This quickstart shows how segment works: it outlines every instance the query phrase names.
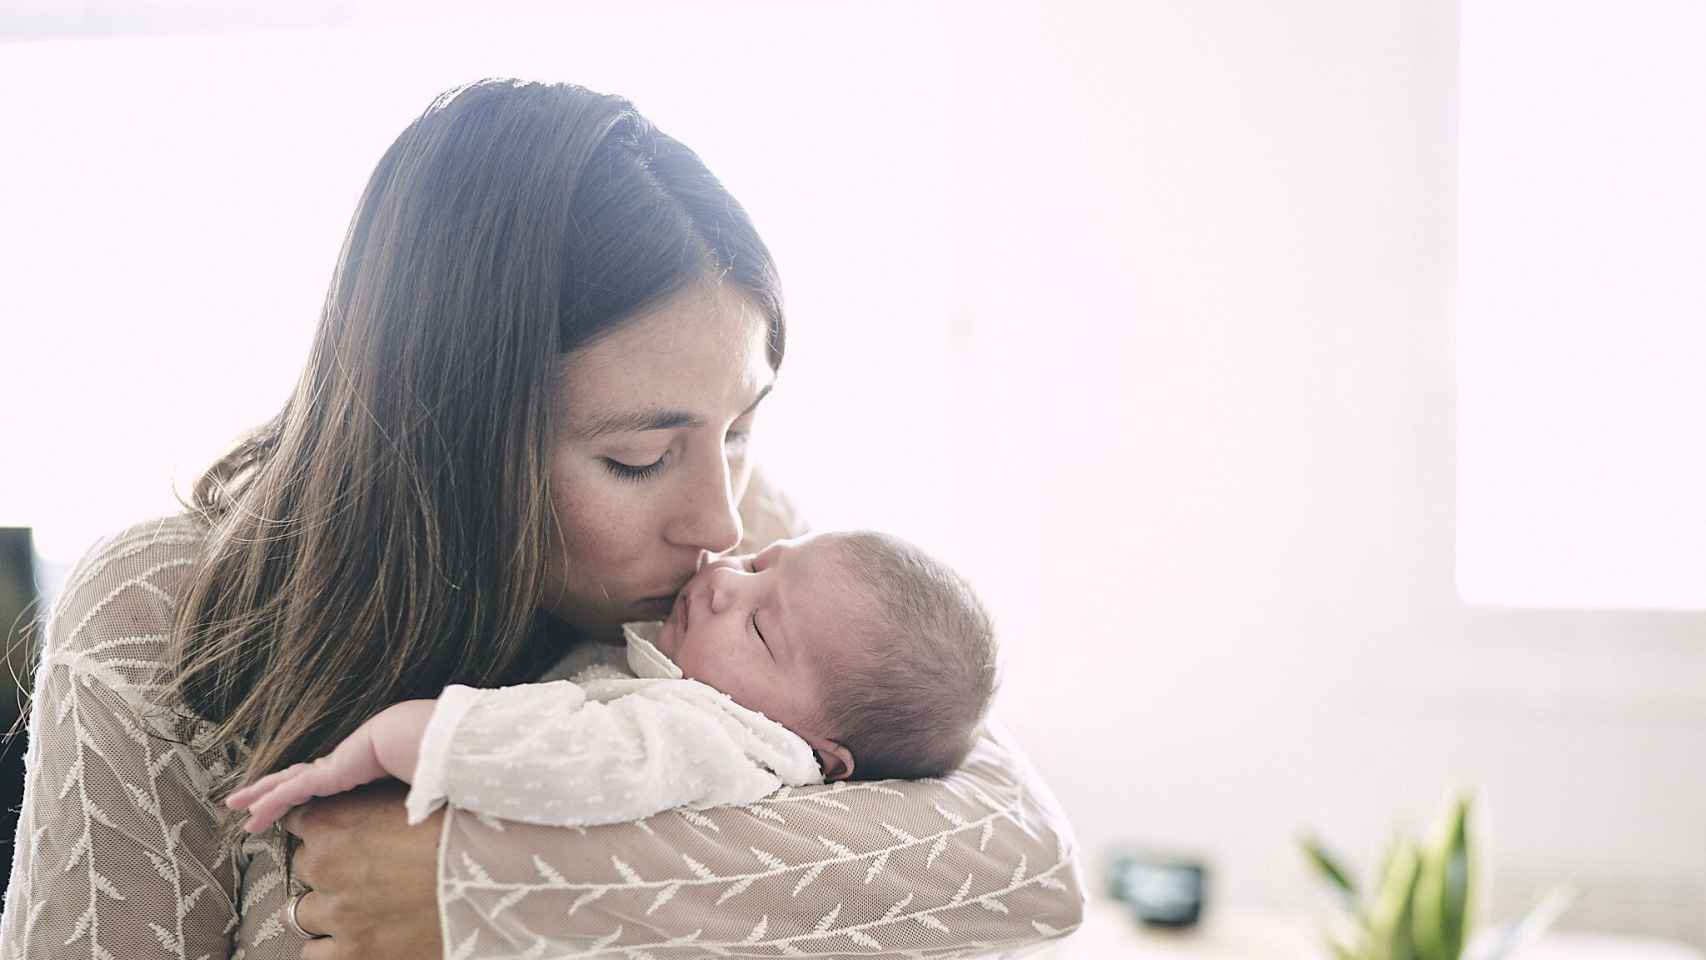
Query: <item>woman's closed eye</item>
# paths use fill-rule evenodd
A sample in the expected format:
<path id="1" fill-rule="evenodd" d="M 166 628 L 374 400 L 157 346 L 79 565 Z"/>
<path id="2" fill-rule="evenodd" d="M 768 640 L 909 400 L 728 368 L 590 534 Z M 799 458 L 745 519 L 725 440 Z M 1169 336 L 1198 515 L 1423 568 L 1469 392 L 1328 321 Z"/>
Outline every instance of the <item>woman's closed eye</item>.
<path id="1" fill-rule="evenodd" d="M 635 482 L 640 482 L 655 476 L 663 467 L 669 455 L 667 451 L 650 463 L 638 465 L 628 463 L 609 457 L 601 458 L 608 470 L 618 478 Z"/>
<path id="2" fill-rule="evenodd" d="M 768 643 L 765 639 L 761 630 L 759 629 L 756 618 L 756 612 L 754 612 L 749 619 L 753 632 L 764 645 L 767 651 L 770 651 Z"/>
<path id="3" fill-rule="evenodd" d="M 651 463 L 637 464 L 609 456 L 600 458 L 607 470 L 620 479 L 636 482 L 642 482 L 653 477 L 665 467 L 670 451 L 666 451 Z M 725 438 L 725 455 L 731 458 L 737 458 L 745 455 L 751 432 L 751 425 L 731 427 Z"/>

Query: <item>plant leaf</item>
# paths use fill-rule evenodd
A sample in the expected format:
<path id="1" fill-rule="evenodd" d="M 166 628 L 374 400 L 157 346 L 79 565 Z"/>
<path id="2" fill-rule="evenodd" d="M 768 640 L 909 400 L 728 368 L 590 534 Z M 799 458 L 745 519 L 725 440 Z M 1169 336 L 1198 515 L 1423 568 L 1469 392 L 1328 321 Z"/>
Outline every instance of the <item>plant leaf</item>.
<path id="1" fill-rule="evenodd" d="M 1354 902 L 1356 895 L 1355 885 L 1350 874 L 1335 857 L 1331 855 L 1314 835 L 1305 835 L 1299 839 L 1299 845 L 1304 855 L 1314 869 L 1323 876 L 1344 895 L 1347 900 Z"/>
<path id="2" fill-rule="evenodd" d="M 1398 836 L 1387 859 L 1387 866 L 1371 905 L 1368 919 L 1370 954 L 1376 960 L 1415 960 L 1416 952 L 1411 930 L 1411 913 L 1421 858 L 1416 844 L 1408 837 Z"/>
<path id="3" fill-rule="evenodd" d="M 1471 909 L 1476 886 L 1470 817 L 1472 800 L 1468 793 L 1456 797 L 1437 823 L 1429 845 L 1422 853 L 1421 870 L 1417 882 L 1413 932 L 1422 960 L 1460 960 L 1471 930 Z"/>

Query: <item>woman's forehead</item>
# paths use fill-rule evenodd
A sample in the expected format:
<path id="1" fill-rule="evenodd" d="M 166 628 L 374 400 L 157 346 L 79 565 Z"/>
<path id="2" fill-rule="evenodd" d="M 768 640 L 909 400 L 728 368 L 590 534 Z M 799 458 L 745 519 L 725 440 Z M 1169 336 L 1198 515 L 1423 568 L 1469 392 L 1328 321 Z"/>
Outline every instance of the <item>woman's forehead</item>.
<path id="1" fill-rule="evenodd" d="M 603 426 L 642 414 L 678 414 L 709 421 L 735 416 L 748 407 L 775 378 L 769 364 L 769 325 L 763 315 L 732 286 L 694 284 L 566 358 L 558 399 L 560 412 L 579 428 Z"/>

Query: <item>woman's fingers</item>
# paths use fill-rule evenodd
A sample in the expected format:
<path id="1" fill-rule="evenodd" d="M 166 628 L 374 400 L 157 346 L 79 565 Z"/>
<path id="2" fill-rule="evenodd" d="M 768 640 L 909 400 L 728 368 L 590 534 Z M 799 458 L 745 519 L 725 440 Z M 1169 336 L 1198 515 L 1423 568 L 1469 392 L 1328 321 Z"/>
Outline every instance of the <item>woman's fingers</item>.
<path id="1" fill-rule="evenodd" d="M 317 938 L 326 936 L 329 929 L 327 913 L 328 898 L 325 894 L 310 889 L 303 894 L 296 911 L 296 920 L 302 929 Z"/>
<path id="2" fill-rule="evenodd" d="M 329 897 L 321 891 L 310 889 L 302 897 L 296 910 L 296 920 L 303 931 L 313 935 L 310 939 L 300 945 L 300 960 L 313 960 L 317 958 L 349 958 L 348 945 L 338 943 L 331 933 L 331 902 Z"/>
<path id="3" fill-rule="evenodd" d="M 303 902 L 304 910 L 322 895 L 327 898 L 316 911 L 306 913 L 305 925 L 310 931 L 328 935 L 302 945 L 302 960 L 411 960 L 440 956 L 443 948 L 438 901 L 437 865 L 444 810 L 435 811 L 425 824 L 407 825 L 404 800 L 410 785 L 390 780 L 333 797 L 318 799 L 289 811 L 283 821 L 288 831 L 303 839 L 293 858 L 293 876 L 316 891 Z"/>

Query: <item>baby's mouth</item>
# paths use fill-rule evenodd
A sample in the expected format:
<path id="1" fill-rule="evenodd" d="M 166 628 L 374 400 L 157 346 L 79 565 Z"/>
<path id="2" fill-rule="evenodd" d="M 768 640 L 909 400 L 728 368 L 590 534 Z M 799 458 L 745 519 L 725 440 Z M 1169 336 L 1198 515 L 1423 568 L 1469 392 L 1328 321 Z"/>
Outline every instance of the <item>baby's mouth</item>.
<path id="1" fill-rule="evenodd" d="M 675 621 L 678 636 L 685 633 L 689 625 L 690 611 L 691 604 L 687 600 L 688 593 L 684 590 L 677 594 L 672 611 L 671 619 Z"/>

